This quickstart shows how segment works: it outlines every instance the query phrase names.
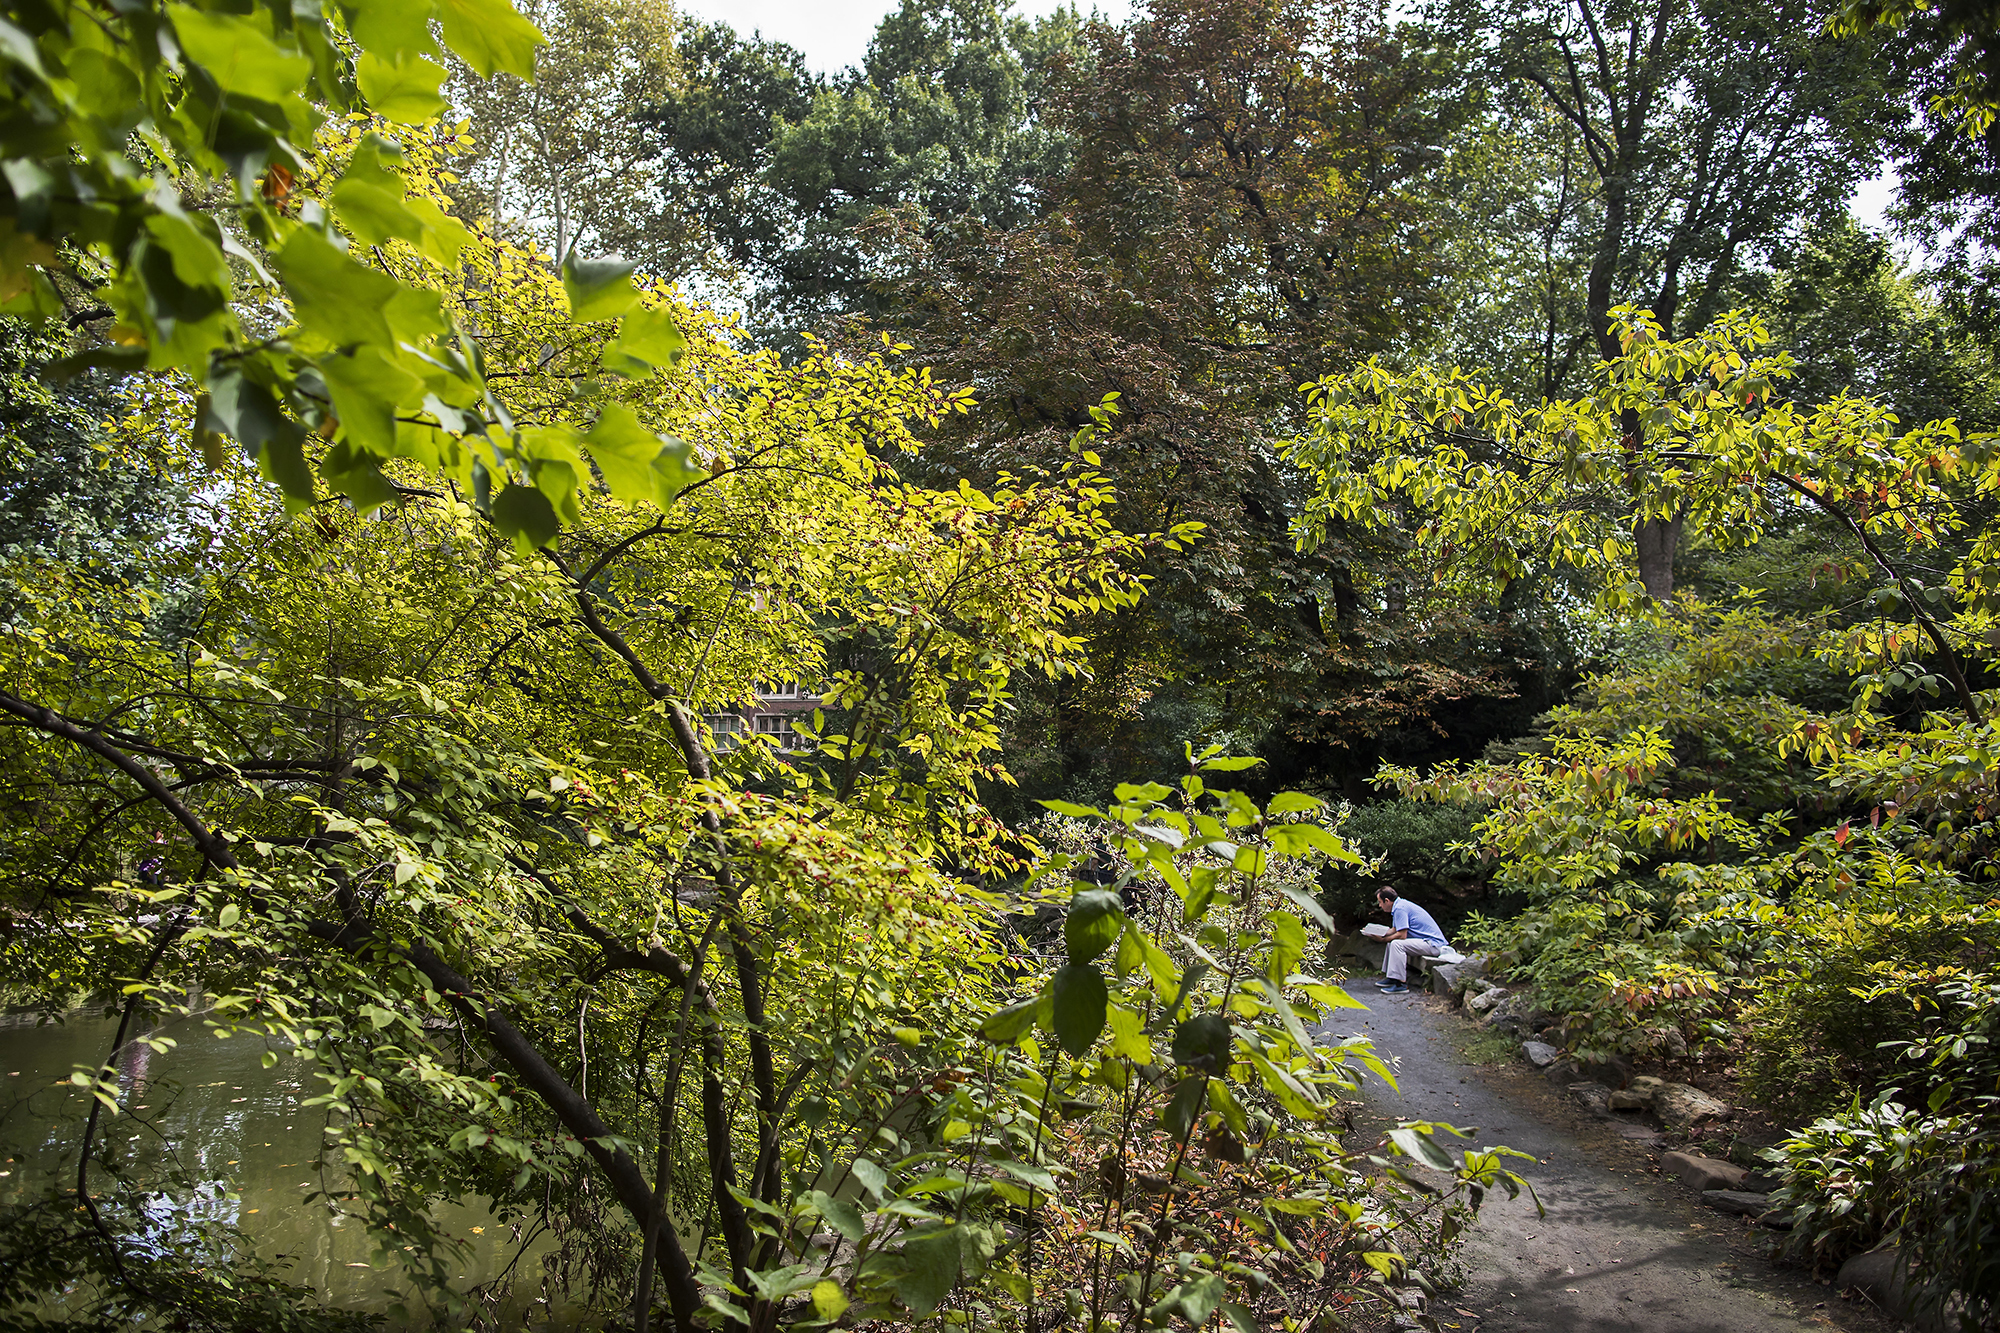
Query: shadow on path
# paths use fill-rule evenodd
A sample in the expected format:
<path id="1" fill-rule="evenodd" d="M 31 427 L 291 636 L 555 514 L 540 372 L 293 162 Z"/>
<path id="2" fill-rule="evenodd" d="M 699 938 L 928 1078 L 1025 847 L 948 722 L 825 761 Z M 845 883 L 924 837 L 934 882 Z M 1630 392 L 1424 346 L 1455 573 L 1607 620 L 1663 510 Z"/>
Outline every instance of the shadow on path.
<path id="1" fill-rule="evenodd" d="M 1426 1120 L 1479 1129 L 1472 1143 L 1515 1147 L 1538 1159 L 1515 1167 L 1537 1190 L 1548 1215 L 1539 1218 L 1529 1197 L 1490 1196 L 1465 1246 L 1469 1284 L 1437 1310 L 1449 1323 L 1451 1306 L 1477 1313 L 1482 1333 L 1574 1330 L 1578 1333 L 1731 1333 L 1836 1328 L 1868 1333 L 1900 1327 L 1848 1302 L 1794 1270 L 1777 1269 L 1766 1260 L 1771 1234 L 1700 1206 L 1693 1195 L 1655 1171 L 1652 1149 L 1576 1108 L 1520 1062 L 1482 1067 L 1463 1064 L 1458 1045 L 1472 1029 L 1440 999 L 1419 993 L 1384 997 L 1364 980 L 1347 985 L 1370 1009 L 1336 1013 L 1319 1031 L 1332 1039 L 1364 1034 L 1395 1059 L 1400 1092 L 1371 1079 L 1365 1096 L 1385 1120 Z"/>

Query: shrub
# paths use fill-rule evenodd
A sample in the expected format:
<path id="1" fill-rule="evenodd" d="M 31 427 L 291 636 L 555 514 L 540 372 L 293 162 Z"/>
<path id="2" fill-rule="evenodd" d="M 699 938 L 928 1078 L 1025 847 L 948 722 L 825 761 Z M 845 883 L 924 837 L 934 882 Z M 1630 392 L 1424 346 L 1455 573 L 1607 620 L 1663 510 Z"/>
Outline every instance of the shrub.
<path id="1" fill-rule="evenodd" d="M 1767 1154 L 1787 1175 L 1775 1201 L 1793 1208 L 1789 1248 L 1825 1271 L 1849 1256 L 1888 1242 L 1902 1248 L 1921 1284 L 1920 1297 L 1935 1310 L 1948 1311 L 1965 1331 L 1994 1327 L 2000 1308 L 2000 1119 L 2000 981 L 1962 976 L 1914 993 L 1904 985 L 1865 991 L 1860 998 L 1895 1002 L 1922 1014 L 1919 1037 L 1894 1048 L 1900 1067 L 1929 1089 L 1922 1111 L 1901 1102 L 1892 1088 L 1865 1108 L 1857 1101 L 1849 1110 L 1813 1123 Z"/>
<path id="2" fill-rule="evenodd" d="M 1851 907 L 1832 904 L 1800 913 L 1788 933 L 1787 947 L 1774 953 L 1763 981 L 1761 1000 L 1750 1020 L 1750 1044 L 1744 1063 L 1745 1090 L 1780 1117 L 1795 1122 L 1873 1097 L 1897 1077 L 1897 1049 L 1923 1035 L 1924 1022 L 1917 996 L 1958 967 L 1984 968 L 2000 948 L 2000 914 L 1990 909 L 1913 911 L 1889 898 Z M 1906 910 L 1869 910 L 1901 906 Z"/>

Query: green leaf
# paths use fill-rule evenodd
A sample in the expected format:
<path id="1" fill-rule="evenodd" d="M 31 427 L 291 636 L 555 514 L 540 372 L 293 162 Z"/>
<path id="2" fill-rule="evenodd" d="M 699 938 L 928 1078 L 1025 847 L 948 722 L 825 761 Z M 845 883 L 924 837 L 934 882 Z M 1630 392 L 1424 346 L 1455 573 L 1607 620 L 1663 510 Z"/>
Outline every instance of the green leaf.
<path id="1" fill-rule="evenodd" d="M 438 204 L 426 198 L 414 197 L 404 199 L 404 205 L 423 225 L 424 230 L 420 246 L 427 256 L 441 263 L 449 264 L 455 262 L 458 253 L 470 240 L 471 234 L 463 224 L 446 214 Z"/>
<path id="2" fill-rule="evenodd" d="M 1178 1306 L 1191 1325 L 1200 1328 L 1221 1304 L 1227 1293 L 1225 1281 L 1221 1274 L 1207 1273 L 1184 1281 L 1178 1288 Z"/>
<path id="3" fill-rule="evenodd" d="M 232 903 L 224 906 L 218 914 L 217 921 L 219 926 L 226 929 L 234 926 L 241 917 L 241 908 L 236 904 Z"/>
<path id="4" fill-rule="evenodd" d="M 1197 984 L 1210 968 L 1206 962 L 1197 960 L 1190 963 L 1181 976 L 1178 985 L 1166 1015 L 1170 1018 L 1178 1014 Z"/>
<path id="5" fill-rule="evenodd" d="M 628 503 L 651 502 L 665 508 L 682 489 L 706 474 L 692 463 L 690 447 L 680 440 L 655 434 L 641 424 L 634 409 L 620 402 L 608 405 L 584 441 L 614 498 Z"/>
<path id="6" fill-rule="evenodd" d="M 1172 1056 L 1177 1064 L 1209 1074 L 1219 1074 L 1228 1062 L 1234 1035 L 1228 1019 L 1219 1013 L 1204 1013 L 1188 1018 L 1176 1027 L 1172 1045 Z"/>
<path id="7" fill-rule="evenodd" d="M 1392 1144 L 1405 1155 L 1428 1166 L 1441 1170 L 1453 1170 L 1455 1165 L 1450 1157 L 1434 1143 L 1428 1132 L 1406 1125 L 1390 1131 L 1388 1137 Z"/>
<path id="8" fill-rule="evenodd" d="M 261 101 L 281 104 L 299 96 L 312 69 L 306 56 L 285 52 L 274 42 L 265 27 L 235 15 L 170 3 L 166 8 L 182 53 L 204 68 L 222 90 Z"/>
<path id="9" fill-rule="evenodd" d="M 417 124 L 443 115 L 448 107 L 439 90 L 447 72 L 435 63 L 407 50 L 390 59 L 364 49 L 355 62 L 357 83 L 371 110 L 395 123 Z"/>
<path id="10" fill-rule="evenodd" d="M 1300 792 L 1288 791 L 1279 793 L 1271 800 L 1266 808 L 1267 815 L 1278 815 L 1324 809 L 1325 803 L 1318 798 Z"/>
<path id="11" fill-rule="evenodd" d="M 1211 1108 L 1221 1115 L 1225 1126 L 1239 1139 L 1248 1139 L 1250 1135 L 1249 1123 L 1245 1112 L 1231 1090 L 1228 1082 L 1222 1079 L 1211 1079 L 1208 1086 L 1208 1101 Z"/>
<path id="12" fill-rule="evenodd" d="M 199 427 L 233 436 L 257 462 L 264 475 L 279 486 L 289 502 L 309 504 L 316 498 L 311 472 L 301 449 L 307 432 L 304 426 L 287 416 L 270 390 L 246 377 L 236 365 L 224 365 L 211 370 L 206 406 L 206 419 Z"/>
<path id="13" fill-rule="evenodd" d="M 1128 920 L 1119 938 L 1113 964 L 1115 974 L 1122 978 L 1145 965 L 1145 953 L 1143 937 L 1137 926 Z"/>
<path id="14" fill-rule="evenodd" d="M 1252 1311 L 1237 1302 L 1223 1302 L 1220 1308 L 1224 1317 L 1237 1333 L 1263 1333 Z"/>
<path id="15" fill-rule="evenodd" d="M 1268 978 L 1251 978 L 1249 984 L 1262 990 L 1285 1025 L 1288 1034 L 1299 1051 L 1306 1052 L 1313 1050 L 1315 1045 L 1286 998 L 1281 983 L 1275 983 Z"/>
<path id="16" fill-rule="evenodd" d="M 1312 982 L 1303 985 L 1303 989 L 1310 999 L 1328 1008 L 1366 1010 L 1366 1004 L 1341 987 L 1324 983 Z"/>
<path id="17" fill-rule="evenodd" d="M 605 349 L 602 363 L 606 370 L 634 379 L 642 379 L 658 370 L 664 370 L 678 363 L 687 345 L 685 338 L 669 311 L 659 308 L 641 308 L 624 315 L 617 337 Z"/>
<path id="18" fill-rule="evenodd" d="M 231 286 L 231 275 L 221 247 L 219 233 L 211 236 L 209 229 L 215 225 L 205 218 L 198 222 L 176 209 L 155 214 L 146 223 L 148 233 L 170 256 L 175 274 L 187 286 L 215 288 L 227 297 Z"/>
<path id="19" fill-rule="evenodd" d="M 563 281 L 573 320 L 580 322 L 590 322 L 615 318 L 624 314 L 638 304 L 641 295 L 631 281 L 634 265 L 616 256 L 592 260 L 571 259 L 563 265 Z"/>
<path id="20" fill-rule="evenodd" d="M 533 82 L 536 48 L 546 42 L 546 38 L 505 0 L 440 0 L 438 15 L 446 45 L 485 79 L 497 72 L 510 73 L 526 82 Z"/>
<path id="21" fill-rule="evenodd" d="M 980 1036 L 990 1042 L 1003 1045 L 1015 1043 L 1030 1030 L 1035 1022 L 1040 998 L 1006 1007 L 987 1017 L 979 1026 Z"/>
<path id="22" fill-rule="evenodd" d="M 1198 766 L 1204 772 L 1222 772 L 1239 771 L 1251 768 L 1264 762 L 1260 757 L 1221 757 L 1202 761 Z"/>
<path id="23" fill-rule="evenodd" d="M 1303 923 L 1292 913 L 1280 910 L 1267 915 L 1271 951 L 1267 968 L 1273 980 L 1281 984 L 1303 958 L 1306 947 L 1306 939 Z"/>
<path id="24" fill-rule="evenodd" d="M 930 1315 L 949 1293 L 959 1274 L 961 1243 L 958 1225 L 950 1225 L 907 1234 L 900 1253 L 906 1270 L 895 1286 L 898 1297 L 911 1312 L 921 1317 Z"/>
<path id="25" fill-rule="evenodd" d="M 815 1190 L 808 1196 L 813 1210 L 840 1235 L 851 1243 L 860 1244 L 864 1234 L 863 1221 L 860 1210 L 851 1203 L 833 1198 L 823 1191 Z"/>
<path id="26" fill-rule="evenodd" d="M 327 450 L 321 459 L 320 474 L 335 493 L 347 496 L 356 509 L 365 514 L 399 500 L 400 494 L 379 470 L 379 459 L 358 451 L 344 438 Z"/>
<path id="27" fill-rule="evenodd" d="M 1104 812 L 1096 808 L 1061 800 L 1043 800 L 1038 802 L 1051 811 L 1071 818 L 1104 818 Z"/>
<path id="28" fill-rule="evenodd" d="M 561 530 L 556 513 L 547 496 L 538 489 L 509 482 L 492 502 L 490 512 L 493 522 L 502 535 L 513 538 L 518 550 L 524 555 L 549 544 Z"/>
<path id="29" fill-rule="evenodd" d="M 343 0 L 341 7 L 354 40 L 363 50 L 388 58 L 399 58 L 407 54 L 436 55 L 438 50 L 431 36 L 430 23 L 436 12 L 434 0 Z"/>
<path id="30" fill-rule="evenodd" d="M 1321 1109 L 1308 1085 L 1302 1083 L 1287 1070 L 1280 1067 L 1253 1048 L 1245 1052 L 1258 1073 L 1262 1084 L 1290 1113 L 1309 1120 L 1317 1117 Z"/>
<path id="31" fill-rule="evenodd" d="M 887 1174 L 880 1165 L 865 1157 L 857 1157 L 851 1164 L 850 1173 L 867 1191 L 879 1199 L 887 1197 Z"/>
<path id="32" fill-rule="evenodd" d="M 1138 1065 L 1150 1065 L 1154 1059 L 1151 1043 L 1144 1030 L 1145 1020 L 1143 1014 L 1119 1004 L 1108 1007 L 1107 1018 L 1113 1035 L 1111 1047 L 1113 1055 L 1131 1060 Z"/>
<path id="33" fill-rule="evenodd" d="M 1115 890 L 1089 889 L 1074 893 L 1064 923 L 1064 935 L 1068 956 L 1072 963 L 1087 963 L 1102 955 L 1116 940 L 1125 920 L 1123 903 Z"/>
<path id="34" fill-rule="evenodd" d="M 1180 1081 L 1168 1103 L 1162 1110 L 1162 1120 L 1170 1135 L 1177 1139 L 1184 1139 L 1191 1135 L 1199 1117 L 1209 1080 L 1206 1075 L 1194 1074 Z"/>
<path id="35" fill-rule="evenodd" d="M 1198 866 L 1191 872 L 1189 892 L 1184 900 L 1182 919 L 1184 924 L 1193 924 L 1198 922 L 1206 915 L 1212 903 L 1220 877 L 1219 869 L 1212 866 Z"/>
<path id="36" fill-rule="evenodd" d="M 1108 989 L 1102 975 L 1094 964 L 1072 962 L 1057 971 L 1052 980 L 1052 1022 L 1059 1045 L 1073 1057 L 1080 1057 L 1090 1048 L 1107 1023 Z"/>
<path id="37" fill-rule="evenodd" d="M 1274 849 L 1281 854 L 1292 856 L 1302 855 L 1309 850 L 1317 850 L 1336 861 L 1358 863 L 1363 859 L 1350 850 L 1338 839 L 1323 828 L 1314 824 L 1271 825 L 1268 835 Z"/>
<path id="38" fill-rule="evenodd" d="M 1291 885 L 1279 885 L 1283 894 L 1312 919 L 1315 923 L 1330 934 L 1337 933 L 1333 922 L 1315 897 Z"/>
<path id="39" fill-rule="evenodd" d="M 1048 1168 L 1039 1164 L 1011 1159 L 1001 1159 L 994 1163 L 1002 1170 L 1037 1189 L 1052 1195 L 1058 1192 L 1058 1184 Z"/>
<path id="40" fill-rule="evenodd" d="M 764 1300 L 781 1300 L 815 1285 L 816 1278 L 811 1265 L 794 1264 L 767 1271 L 746 1271 L 745 1278 Z"/>
<path id="41" fill-rule="evenodd" d="M 821 1320 L 831 1323 L 839 1318 L 849 1307 L 850 1301 L 840 1284 L 830 1279 L 821 1279 L 814 1284 L 811 1291 L 811 1298 L 814 1310 Z"/>
<path id="42" fill-rule="evenodd" d="M 343 435 L 354 447 L 378 458 L 388 458 L 396 453 L 395 410 L 398 404 L 421 397 L 423 382 L 386 358 L 374 347 L 361 347 L 349 354 L 326 357 L 319 363 Z"/>
<path id="43" fill-rule="evenodd" d="M 400 284 L 347 258 L 318 230 L 307 227 L 296 231 L 274 258 L 301 327 L 335 345 L 362 343 L 389 344 L 393 342 L 385 311 L 400 292 Z"/>
<path id="44" fill-rule="evenodd" d="M 422 221 L 404 205 L 401 189 L 392 189 L 366 180 L 344 179 L 334 186 L 330 198 L 341 219 L 363 245 L 379 245 L 393 238 L 416 244 L 422 239 L 424 232 Z"/>

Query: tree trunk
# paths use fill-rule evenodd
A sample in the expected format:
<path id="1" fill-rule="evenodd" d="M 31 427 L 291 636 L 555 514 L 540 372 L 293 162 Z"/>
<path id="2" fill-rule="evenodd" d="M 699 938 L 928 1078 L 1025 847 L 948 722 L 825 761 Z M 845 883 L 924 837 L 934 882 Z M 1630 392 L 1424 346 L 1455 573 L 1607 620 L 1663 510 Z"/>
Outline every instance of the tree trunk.
<path id="1" fill-rule="evenodd" d="M 1642 519 L 1636 524 L 1635 535 L 1639 575 L 1648 595 L 1656 601 L 1668 601 L 1674 596 L 1674 563 L 1683 522 L 1683 515 L 1677 514 L 1670 519 Z"/>

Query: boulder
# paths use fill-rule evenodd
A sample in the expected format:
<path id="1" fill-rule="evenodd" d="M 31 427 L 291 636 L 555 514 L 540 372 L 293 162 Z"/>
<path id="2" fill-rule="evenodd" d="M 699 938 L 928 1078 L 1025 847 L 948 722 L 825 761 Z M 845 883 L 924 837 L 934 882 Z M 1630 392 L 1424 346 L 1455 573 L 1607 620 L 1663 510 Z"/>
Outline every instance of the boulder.
<path id="1" fill-rule="evenodd" d="M 1603 1084 L 1594 1082 L 1581 1082 L 1570 1085 L 1568 1089 L 1569 1095 L 1583 1107 L 1599 1115 L 1609 1115 L 1609 1098 L 1612 1090 Z"/>
<path id="2" fill-rule="evenodd" d="M 1931 1315 L 1929 1319 L 1919 1319 L 1920 1326 L 1933 1326 L 1943 1321 L 1936 1318 L 1935 1307 L 1919 1312 L 1917 1294 L 1910 1280 L 1910 1265 L 1897 1248 L 1890 1247 L 1853 1256 L 1842 1265 L 1834 1284 L 1837 1291 L 1857 1290 L 1890 1315 L 1903 1319 L 1918 1318 L 1921 1313 Z"/>
<path id="3" fill-rule="evenodd" d="M 1538 1004 L 1533 992 L 1519 991 L 1510 995 L 1488 1010 L 1483 1022 L 1495 1030 L 1515 1036 L 1524 1036 L 1534 1032 L 1546 1025 L 1550 1016 Z"/>
<path id="4" fill-rule="evenodd" d="M 1455 964 L 1438 964 L 1429 969 L 1430 987 L 1434 993 L 1446 996 L 1454 996 L 1464 988 Z"/>
<path id="5" fill-rule="evenodd" d="M 1728 1118 L 1732 1113 L 1727 1104 L 1697 1088 L 1679 1083 L 1664 1083 L 1654 1094 L 1652 1108 L 1669 1128 L 1684 1132 L 1706 1121 Z"/>
<path id="6" fill-rule="evenodd" d="M 1619 1110 L 1650 1109 L 1660 1088 L 1664 1085 L 1664 1080 L 1654 1076 L 1639 1076 L 1634 1078 L 1624 1087 L 1614 1092 L 1611 1103 L 1612 1109 Z"/>
<path id="7" fill-rule="evenodd" d="M 1728 1189 L 1705 1189 L 1701 1195 L 1704 1205 L 1729 1213 L 1755 1217 L 1769 1211 L 1771 1207 L 1768 1195 Z"/>
<path id="8" fill-rule="evenodd" d="M 1557 1048 L 1540 1041 L 1530 1040 L 1522 1044 L 1523 1055 L 1538 1069 L 1546 1068 L 1560 1059 L 1561 1053 Z"/>
<path id="9" fill-rule="evenodd" d="M 1469 983 L 1486 980 L 1490 967 L 1490 960 L 1485 955 L 1473 955 L 1454 965 L 1457 969 L 1460 977 Z"/>
<path id="10" fill-rule="evenodd" d="M 1605 1083 L 1615 1088 L 1627 1085 L 1633 1078 L 1633 1067 L 1629 1060 L 1621 1056 L 1613 1055 L 1600 1060 L 1582 1061 L 1583 1077 Z"/>
<path id="11" fill-rule="evenodd" d="M 1386 945 L 1379 941 L 1357 934 L 1349 939 L 1346 950 L 1349 956 L 1358 961 L 1367 970 L 1379 975 L 1383 972 L 1386 959 Z"/>
<path id="12" fill-rule="evenodd" d="M 1469 995 L 1465 1005 L 1468 1009 L 1479 1014 L 1486 1014 L 1503 1002 L 1511 993 L 1504 988 L 1498 987 L 1490 987 L 1475 995 Z"/>
<path id="13" fill-rule="evenodd" d="M 1687 1187 L 1699 1191 L 1734 1191 L 1743 1186 L 1748 1173 L 1742 1168 L 1730 1163 L 1692 1153 L 1672 1152 L 1661 1158 L 1661 1173 L 1671 1176 Z"/>
<path id="14" fill-rule="evenodd" d="M 1779 1188 L 1784 1182 L 1783 1177 L 1772 1173 L 1753 1170 L 1748 1172 L 1740 1183 L 1740 1187 L 1755 1192 L 1769 1193 Z"/>

